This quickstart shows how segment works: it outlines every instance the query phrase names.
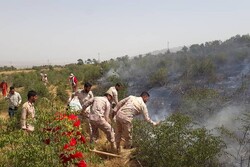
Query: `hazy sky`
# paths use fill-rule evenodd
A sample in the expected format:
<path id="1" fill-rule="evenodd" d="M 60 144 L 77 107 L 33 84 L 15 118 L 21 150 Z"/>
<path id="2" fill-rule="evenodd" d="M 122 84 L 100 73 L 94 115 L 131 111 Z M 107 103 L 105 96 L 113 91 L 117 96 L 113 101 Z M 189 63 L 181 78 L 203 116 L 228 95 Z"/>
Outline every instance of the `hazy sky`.
<path id="1" fill-rule="evenodd" d="M 0 0 L 0 54 L 1 58 L 0 65 L 11 65 L 15 66 L 26 65 L 57 64 L 76 63 L 79 58 L 85 60 L 89 58 L 94 59 L 107 60 L 111 58 L 121 57 L 125 55 L 134 56 L 156 50 L 166 49 L 168 40 L 170 48 L 216 40 L 225 40 L 238 34 L 242 35 L 250 33 L 250 0 Z"/>

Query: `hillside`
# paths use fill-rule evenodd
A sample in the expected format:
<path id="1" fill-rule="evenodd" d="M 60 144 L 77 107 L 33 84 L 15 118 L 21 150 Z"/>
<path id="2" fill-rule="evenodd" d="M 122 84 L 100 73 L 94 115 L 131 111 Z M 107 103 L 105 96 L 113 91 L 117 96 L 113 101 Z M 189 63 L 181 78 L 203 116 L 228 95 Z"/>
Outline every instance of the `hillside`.
<path id="1" fill-rule="evenodd" d="M 136 149 L 124 159 L 97 156 L 89 151 L 93 145 L 86 145 L 81 148 L 86 156 L 86 161 L 93 166 L 123 166 L 124 162 L 128 166 L 161 166 L 167 163 L 171 166 L 182 166 L 188 162 L 193 166 L 246 166 L 250 163 L 249 156 L 250 145 L 249 138 L 250 117 L 249 112 L 250 96 L 250 35 L 238 35 L 225 41 L 213 41 L 200 44 L 194 44 L 189 47 L 184 46 L 180 51 L 172 53 L 147 54 L 130 58 L 126 56 L 100 63 L 96 62 L 92 64 L 71 64 L 59 68 L 51 66 L 35 67 L 24 71 L 16 70 L 0 72 L 0 78 L 6 80 L 10 85 L 14 85 L 25 101 L 27 91 L 32 89 L 38 91 L 39 99 L 36 104 L 39 121 L 36 126 L 43 128 L 47 125 L 45 121 L 50 120 L 56 112 L 65 112 L 69 95 L 71 91 L 68 81 L 68 75 L 73 72 L 78 78 L 81 87 L 84 82 L 88 81 L 95 85 L 94 96 L 100 96 L 112 85 L 119 82 L 124 83 L 124 88 L 119 94 L 119 99 L 132 95 L 139 96 L 144 89 L 150 93 L 150 99 L 147 104 L 150 116 L 154 120 L 163 122 L 156 128 L 136 122 L 134 134 Z M 36 132 L 28 139 L 19 131 L 18 120 L 9 121 L 7 114 L 7 103 L 1 96 L 0 105 L 0 112 L 1 120 L 0 145 L 2 161 L 15 164 L 31 161 L 29 165 L 33 165 L 44 156 L 46 166 L 52 166 L 59 163 L 58 152 L 60 146 L 46 147 L 41 144 L 42 134 Z M 35 155 L 41 150 L 40 156 L 25 159 L 21 153 L 28 153 L 20 149 L 26 141 L 34 145 L 34 149 L 30 148 L 29 153 Z M 103 135 L 99 144 L 95 146 L 101 151 L 109 151 L 105 143 L 105 138 Z M 40 72 L 48 73 L 49 85 L 45 86 L 40 80 Z M 13 154 L 7 150 L 17 149 Z M 14 155 L 20 159 L 9 159 Z M 85 140 L 89 140 L 88 133 Z M 36 141 L 35 145 L 32 140 Z"/>

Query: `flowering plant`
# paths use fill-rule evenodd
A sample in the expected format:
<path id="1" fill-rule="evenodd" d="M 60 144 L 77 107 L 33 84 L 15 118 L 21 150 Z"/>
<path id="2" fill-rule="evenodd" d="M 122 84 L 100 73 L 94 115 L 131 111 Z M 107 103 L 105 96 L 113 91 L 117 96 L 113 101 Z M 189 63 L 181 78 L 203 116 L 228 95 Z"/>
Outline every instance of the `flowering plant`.
<path id="1" fill-rule="evenodd" d="M 86 150 L 86 147 L 84 145 L 86 142 L 86 140 L 83 134 L 82 134 L 80 125 L 81 125 L 80 119 L 75 114 L 69 113 L 71 114 L 57 112 L 51 122 L 49 123 L 47 128 L 44 128 L 44 130 L 46 138 L 44 139 L 44 143 L 48 145 L 56 144 L 57 146 L 59 143 L 59 157 L 64 166 L 71 165 L 73 164 L 79 167 L 86 167 L 87 165 L 84 159 L 84 155 L 82 151 Z"/>

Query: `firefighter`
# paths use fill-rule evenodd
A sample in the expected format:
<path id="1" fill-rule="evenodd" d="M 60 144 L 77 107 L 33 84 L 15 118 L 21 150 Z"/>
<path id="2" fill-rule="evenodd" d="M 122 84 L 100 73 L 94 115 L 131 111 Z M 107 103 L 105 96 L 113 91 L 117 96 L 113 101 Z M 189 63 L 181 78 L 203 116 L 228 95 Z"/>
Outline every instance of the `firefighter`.
<path id="1" fill-rule="evenodd" d="M 72 103 L 74 98 L 77 97 L 77 99 L 78 99 L 81 106 L 81 111 L 82 109 L 82 105 L 88 100 L 92 99 L 94 96 L 92 90 L 91 92 L 92 84 L 88 82 L 86 82 L 85 84 L 84 82 L 84 87 L 83 89 L 79 89 L 77 92 L 73 93 L 71 98 L 69 100 L 69 105 L 71 108 L 71 103 Z M 88 107 L 84 110 L 82 112 L 80 117 L 86 122 L 87 122 L 87 126 L 88 126 L 87 128 L 89 132 L 90 135 L 92 133 L 92 129 L 90 124 L 89 121 L 90 106 Z"/>
<path id="2" fill-rule="evenodd" d="M 112 102 L 113 107 L 114 106 L 118 104 L 118 91 L 122 89 L 122 84 L 121 83 L 117 83 L 116 85 L 109 88 L 108 91 L 111 92 L 112 92 L 113 99 Z"/>
<path id="3" fill-rule="evenodd" d="M 114 109 L 114 114 L 116 114 L 116 130 L 115 135 L 117 150 L 118 154 L 119 152 L 120 154 L 121 148 L 120 144 L 122 136 L 124 137 L 125 141 L 124 149 L 128 149 L 132 147 L 132 121 L 134 116 L 136 115 L 143 114 L 145 120 L 153 125 L 157 125 L 157 123 L 151 120 L 148 114 L 148 110 L 146 104 L 145 104 L 148 100 L 150 96 L 148 92 L 142 92 L 140 96 L 140 97 L 133 96 L 129 96 L 119 102 Z"/>
<path id="4" fill-rule="evenodd" d="M 100 129 L 105 133 L 108 140 L 111 144 L 111 150 L 114 151 L 115 149 L 115 144 L 114 131 L 109 122 L 110 122 L 109 115 L 111 107 L 110 106 L 110 102 L 112 99 L 112 92 L 107 91 L 103 96 L 101 96 L 95 97 L 83 103 L 83 110 L 89 106 L 92 105 L 89 116 L 90 123 L 92 128 L 91 141 L 91 142 L 95 142 L 97 140 L 98 136 L 98 129 Z"/>

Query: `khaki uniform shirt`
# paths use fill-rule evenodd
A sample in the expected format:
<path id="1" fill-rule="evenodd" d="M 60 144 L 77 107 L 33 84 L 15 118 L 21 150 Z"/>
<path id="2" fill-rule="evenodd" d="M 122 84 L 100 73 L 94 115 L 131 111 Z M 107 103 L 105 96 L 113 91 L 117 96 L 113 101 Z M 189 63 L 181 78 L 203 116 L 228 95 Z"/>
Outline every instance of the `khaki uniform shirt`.
<path id="1" fill-rule="evenodd" d="M 107 92 L 111 92 L 110 91 L 112 92 L 113 100 L 115 104 L 118 104 L 118 92 L 115 87 L 114 85 L 112 88 L 111 86 Z"/>
<path id="2" fill-rule="evenodd" d="M 16 108 L 14 107 L 17 107 L 21 104 L 22 100 L 22 99 L 19 93 L 18 92 L 14 92 L 14 94 L 10 94 L 10 92 L 7 97 L 7 98 L 9 101 L 9 108 L 14 109 Z"/>
<path id="3" fill-rule="evenodd" d="M 116 114 L 117 112 L 116 117 L 127 121 L 132 122 L 134 116 L 136 115 L 143 114 L 144 118 L 146 121 L 155 125 L 156 123 L 154 122 L 149 118 L 148 111 L 147 107 L 142 98 L 143 97 L 130 96 L 122 100 L 118 103 L 114 109 L 114 111 Z"/>
<path id="4" fill-rule="evenodd" d="M 29 102 L 25 102 L 22 107 L 21 121 L 21 125 L 22 129 L 26 129 L 32 131 L 34 130 L 34 126 L 31 125 L 34 120 L 35 120 L 35 111 L 34 104 L 33 104 L 28 101 Z M 31 124 L 30 123 L 31 121 Z"/>
<path id="5" fill-rule="evenodd" d="M 89 119 L 92 120 L 96 121 L 102 119 L 100 118 L 104 118 L 107 122 L 109 118 L 110 108 L 110 103 L 106 96 L 102 96 L 104 97 L 95 97 L 85 102 L 83 106 L 83 109 L 88 107 L 88 106 L 92 105 L 91 109 L 90 110 Z"/>
<path id="6" fill-rule="evenodd" d="M 85 92 L 85 90 L 78 90 L 75 94 L 76 97 L 77 95 L 80 102 L 82 106 L 84 103 L 85 102 L 88 100 L 89 100 L 94 97 L 93 92 L 91 91 L 87 92 L 89 93 Z"/>

